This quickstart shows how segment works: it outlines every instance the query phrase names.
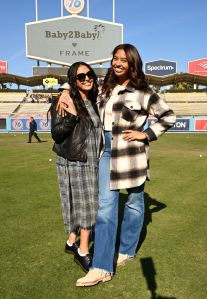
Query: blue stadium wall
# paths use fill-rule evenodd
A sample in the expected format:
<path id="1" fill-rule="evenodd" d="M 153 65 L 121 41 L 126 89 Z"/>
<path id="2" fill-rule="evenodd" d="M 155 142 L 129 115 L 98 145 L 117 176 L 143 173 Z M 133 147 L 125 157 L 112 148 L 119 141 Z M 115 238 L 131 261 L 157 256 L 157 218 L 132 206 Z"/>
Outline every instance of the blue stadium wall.
<path id="1" fill-rule="evenodd" d="M 175 132 L 207 132 L 207 117 L 203 116 L 203 117 L 199 116 L 201 117 L 177 117 L 176 122 L 176 123 L 173 128 L 172 128 L 168 131 Z M 29 129 L 29 118 L 15 118 L 5 117 L 7 118 L 0 117 L 0 132 L 27 132 Z M 35 118 L 37 123 L 37 131 L 42 132 L 50 132 L 51 126 L 51 122 L 45 118 Z M 149 118 L 146 126 L 149 126 L 151 123 L 156 121 L 157 120 L 153 118 Z"/>
<path id="2" fill-rule="evenodd" d="M 9 117 L 5 119 L 6 121 L 2 122 L 3 118 L 0 119 L 0 132 L 28 132 L 29 130 L 29 124 L 30 118 L 11 118 Z M 51 124 L 50 120 L 48 120 L 45 118 L 35 118 L 35 119 L 37 123 L 37 131 L 42 132 L 50 132 Z"/>

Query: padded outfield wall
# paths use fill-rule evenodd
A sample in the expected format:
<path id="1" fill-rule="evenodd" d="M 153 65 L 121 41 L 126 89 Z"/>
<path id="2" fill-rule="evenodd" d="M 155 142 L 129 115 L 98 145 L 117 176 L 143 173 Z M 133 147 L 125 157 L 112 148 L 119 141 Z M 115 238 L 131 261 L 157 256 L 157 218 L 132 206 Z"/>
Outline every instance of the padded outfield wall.
<path id="1" fill-rule="evenodd" d="M 207 116 L 187 117 L 182 117 L 180 116 L 176 118 L 176 122 L 174 126 L 168 131 L 173 132 L 207 132 Z M 28 132 L 29 130 L 29 122 L 30 118 L 28 117 L 22 117 L 14 118 L 7 116 L 0 115 L 0 132 Z M 37 123 L 37 131 L 40 132 L 50 132 L 51 128 L 51 124 L 50 119 L 48 121 L 46 117 L 39 118 L 35 118 L 35 119 Z M 156 121 L 157 120 L 153 118 L 149 118 L 147 124 L 147 126 Z"/>

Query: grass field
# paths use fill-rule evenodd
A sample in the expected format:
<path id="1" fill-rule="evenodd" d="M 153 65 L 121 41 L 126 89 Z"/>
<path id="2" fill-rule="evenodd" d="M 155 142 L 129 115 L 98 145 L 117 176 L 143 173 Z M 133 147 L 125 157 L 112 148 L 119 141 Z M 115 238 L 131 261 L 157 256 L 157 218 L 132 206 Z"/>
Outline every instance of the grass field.
<path id="1" fill-rule="evenodd" d="M 0 272 L 0 298 L 4 299 L 45 298 L 58 299 L 71 298 L 86 298 L 167 299 L 207 299 L 206 275 L 206 254 L 207 244 L 206 239 L 207 175 L 207 134 L 167 134 L 151 144 L 151 181 L 146 184 L 145 194 L 146 206 L 146 218 L 139 250 L 135 259 L 124 266 L 118 268 L 114 277 L 111 282 L 103 283 L 91 288 L 75 288 L 75 281 L 85 273 L 73 262 L 73 258 L 64 253 L 64 248 L 66 237 L 63 226 L 59 197 L 55 165 L 55 155 L 51 150 L 53 143 L 49 135 L 45 134 L 41 138 L 47 142 L 39 144 L 34 141 L 31 145 L 27 143 L 27 134 L 11 134 L 0 134 L 0 223 L 1 227 Z M 121 197 L 121 206 L 123 206 L 124 192 Z"/>

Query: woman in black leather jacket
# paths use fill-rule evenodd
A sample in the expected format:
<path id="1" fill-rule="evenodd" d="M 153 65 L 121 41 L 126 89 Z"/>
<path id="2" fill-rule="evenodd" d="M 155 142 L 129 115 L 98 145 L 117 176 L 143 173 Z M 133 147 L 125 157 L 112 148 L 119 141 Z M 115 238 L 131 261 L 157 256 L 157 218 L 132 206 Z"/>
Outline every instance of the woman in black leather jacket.
<path id="1" fill-rule="evenodd" d="M 89 238 L 90 232 L 95 223 L 98 206 L 98 163 L 101 139 L 101 125 L 96 106 L 96 100 L 98 92 L 97 78 L 92 68 L 84 62 L 77 62 L 72 65 L 68 72 L 68 80 L 70 87 L 70 93 L 71 101 L 66 105 L 58 102 L 58 98 L 50 107 L 51 117 L 51 134 L 55 142 L 53 149 L 57 154 L 57 158 L 56 162 L 63 217 L 66 230 L 68 234 L 68 239 L 65 246 L 65 252 L 74 254 L 75 261 L 79 263 L 84 271 L 88 271 L 92 260 L 89 251 Z M 80 247 L 76 244 L 77 238 L 77 232 L 80 228 Z M 65 113 L 59 114 L 60 109 Z"/>

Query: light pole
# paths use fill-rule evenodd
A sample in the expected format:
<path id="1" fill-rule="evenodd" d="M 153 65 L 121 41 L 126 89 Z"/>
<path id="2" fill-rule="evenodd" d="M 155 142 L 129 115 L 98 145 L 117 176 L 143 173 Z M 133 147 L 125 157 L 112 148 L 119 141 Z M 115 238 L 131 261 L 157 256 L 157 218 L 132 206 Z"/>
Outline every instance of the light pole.
<path id="1" fill-rule="evenodd" d="M 38 0 L 35 0 L 36 16 L 36 23 L 38 20 Z M 40 65 L 40 63 L 38 59 L 37 61 L 37 67 L 41 66 Z"/>
<path id="2" fill-rule="evenodd" d="M 89 0 L 87 0 L 87 16 L 89 19 Z"/>
<path id="3" fill-rule="evenodd" d="M 115 0 L 113 0 L 113 22 L 115 22 Z"/>
<path id="4" fill-rule="evenodd" d="M 38 21 L 38 0 L 35 0 L 36 14 L 36 21 Z"/>
<path id="5" fill-rule="evenodd" d="M 63 0 L 61 0 L 61 17 L 63 17 Z"/>

